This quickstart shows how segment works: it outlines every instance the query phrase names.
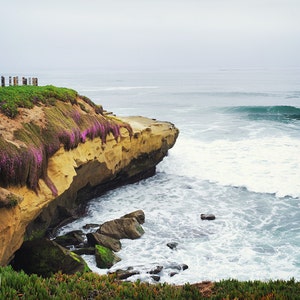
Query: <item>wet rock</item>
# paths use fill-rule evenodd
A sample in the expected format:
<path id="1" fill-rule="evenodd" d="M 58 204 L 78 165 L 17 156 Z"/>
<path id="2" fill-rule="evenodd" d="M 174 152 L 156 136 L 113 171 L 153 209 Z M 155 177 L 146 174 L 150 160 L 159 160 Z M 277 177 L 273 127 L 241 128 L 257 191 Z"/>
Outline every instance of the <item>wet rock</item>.
<path id="1" fill-rule="evenodd" d="M 73 274 L 77 272 L 81 272 L 90 271 L 86 263 L 81 257 L 74 253 L 66 249 L 55 242 L 45 238 L 40 238 L 32 241 L 28 241 L 24 242 L 20 249 L 16 253 L 12 265 L 15 270 L 24 270 L 26 273 L 30 274 L 34 273 L 44 277 L 48 277 L 52 274 L 60 271 L 66 274 Z"/>
<path id="2" fill-rule="evenodd" d="M 126 279 L 132 276 L 140 274 L 140 272 L 135 270 L 131 267 L 130 267 L 125 270 L 119 269 L 116 271 L 112 273 L 109 274 L 115 274 L 117 278 L 117 279 L 122 280 Z"/>
<path id="3" fill-rule="evenodd" d="M 184 264 L 181 264 L 181 267 L 183 271 L 187 269 L 188 269 L 188 265 Z"/>
<path id="4" fill-rule="evenodd" d="M 117 255 L 113 253 L 113 251 L 103 246 L 99 245 L 95 245 L 95 252 L 96 264 L 98 268 L 104 269 L 108 269 L 121 260 Z"/>
<path id="5" fill-rule="evenodd" d="M 145 213 L 141 210 L 137 210 L 135 211 L 125 215 L 122 217 L 120 218 L 136 218 L 136 219 L 139 223 L 140 224 L 144 224 L 145 222 Z"/>
<path id="6" fill-rule="evenodd" d="M 158 274 L 163 270 L 163 266 L 156 266 L 155 268 L 148 272 L 146 273 L 153 274 Z"/>
<path id="7" fill-rule="evenodd" d="M 185 264 L 171 263 L 165 267 L 167 268 L 165 269 L 172 269 L 180 271 L 184 271 L 184 270 L 188 269 L 188 265 Z"/>
<path id="8" fill-rule="evenodd" d="M 171 272 L 170 271 L 169 276 L 172 277 L 178 274 L 178 272 Z"/>
<path id="9" fill-rule="evenodd" d="M 82 247 L 84 248 L 79 248 L 71 251 L 75 253 L 78 255 L 94 255 L 95 253 L 95 248 L 93 247 Z"/>
<path id="10" fill-rule="evenodd" d="M 151 277 L 154 281 L 159 282 L 160 280 L 160 276 L 156 275 L 152 275 Z"/>
<path id="11" fill-rule="evenodd" d="M 125 238 L 134 239 L 140 238 L 144 233 L 144 231 L 142 227 L 136 219 L 137 218 L 121 218 L 113 220 L 103 223 L 97 231 L 97 232 L 111 237 L 117 239 L 121 239 Z"/>
<path id="12" fill-rule="evenodd" d="M 167 243 L 167 245 L 170 249 L 175 250 L 178 245 L 178 243 L 174 242 L 169 242 L 171 243 Z"/>
<path id="13" fill-rule="evenodd" d="M 82 227 L 82 228 L 88 230 L 89 229 L 98 228 L 99 226 L 99 224 L 87 224 Z"/>
<path id="14" fill-rule="evenodd" d="M 182 269 L 180 265 L 177 263 L 171 263 L 165 267 L 168 269 L 175 269 L 179 271 Z"/>
<path id="15" fill-rule="evenodd" d="M 97 232 L 93 233 L 89 233 L 86 235 L 88 240 L 89 245 L 93 247 L 97 244 L 108 248 L 116 252 L 120 251 L 121 249 L 121 243 L 119 240 Z"/>
<path id="16" fill-rule="evenodd" d="M 201 220 L 215 220 L 216 217 L 214 216 L 216 215 L 210 214 L 201 214 Z"/>
<path id="17" fill-rule="evenodd" d="M 54 241 L 60 245 L 65 247 L 73 245 L 74 246 L 78 245 L 82 245 L 83 246 L 85 241 L 84 240 L 84 235 L 82 231 L 80 230 L 74 230 L 76 231 L 72 231 L 64 235 L 56 237 L 54 240 Z"/>

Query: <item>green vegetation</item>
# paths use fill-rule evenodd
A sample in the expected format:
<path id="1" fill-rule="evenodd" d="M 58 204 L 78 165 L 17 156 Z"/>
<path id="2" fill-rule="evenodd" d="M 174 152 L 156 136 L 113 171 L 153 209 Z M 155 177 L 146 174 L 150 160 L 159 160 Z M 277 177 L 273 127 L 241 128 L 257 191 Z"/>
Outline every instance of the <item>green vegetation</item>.
<path id="1" fill-rule="evenodd" d="M 11 193 L 7 195 L 5 199 L 0 199 L 0 208 L 4 208 L 2 207 L 8 208 L 12 208 L 18 205 L 18 204 L 21 199 L 17 196 Z"/>
<path id="2" fill-rule="evenodd" d="M 35 105 L 43 104 L 48 105 L 54 105 L 57 100 L 74 103 L 76 102 L 77 92 L 71 89 L 54 87 L 54 86 L 49 85 L 47 86 L 16 86 L 0 87 L 0 111 L 9 117 L 15 117 L 18 113 L 17 108 L 21 107 L 24 108 L 31 108 Z"/>
<path id="3" fill-rule="evenodd" d="M 187 284 L 182 286 L 177 286 L 166 284 L 154 284 L 142 283 L 138 281 L 134 283 L 117 281 L 114 276 L 100 276 L 94 273 L 89 273 L 70 275 L 57 273 L 48 278 L 43 278 L 33 274 L 29 276 L 22 271 L 18 272 L 13 271 L 11 267 L 0 268 L 0 299 L 70 299 L 74 300 L 79 299 L 163 299 L 237 299 L 299 299 L 300 291 L 300 283 L 293 280 L 285 281 L 277 281 L 263 282 L 257 281 L 239 282 L 235 280 L 226 280 L 207 285 L 198 284 L 194 285 Z"/>

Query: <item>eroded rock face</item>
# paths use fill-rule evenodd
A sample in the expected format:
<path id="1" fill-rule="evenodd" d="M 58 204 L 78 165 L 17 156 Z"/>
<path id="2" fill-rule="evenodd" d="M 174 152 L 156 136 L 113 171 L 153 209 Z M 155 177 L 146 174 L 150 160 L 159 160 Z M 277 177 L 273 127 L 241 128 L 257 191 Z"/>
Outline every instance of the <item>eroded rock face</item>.
<path id="1" fill-rule="evenodd" d="M 89 200 L 114 187 L 154 175 L 156 165 L 164 158 L 168 151 L 174 144 L 178 135 L 178 130 L 173 124 L 166 122 L 161 122 L 141 117 L 121 118 L 130 124 L 133 130 L 132 138 L 125 128 L 121 128 L 121 135 L 117 141 L 111 133 L 107 137 L 106 144 L 102 144 L 101 139 L 87 140 L 76 148 L 68 151 L 61 147 L 49 160 L 47 171 L 48 177 L 57 189 L 57 196 L 55 196 L 43 180 L 39 180 L 39 190 L 35 192 L 25 187 L 18 187 L 14 186 L 7 188 L 8 192 L 18 196 L 22 201 L 12 208 L 0 208 L 0 265 L 6 265 L 12 258 L 15 252 L 22 245 L 24 238 L 32 238 L 43 236 L 48 228 L 56 228 L 66 217 L 66 212 L 71 220 L 80 214 L 80 208 Z"/>

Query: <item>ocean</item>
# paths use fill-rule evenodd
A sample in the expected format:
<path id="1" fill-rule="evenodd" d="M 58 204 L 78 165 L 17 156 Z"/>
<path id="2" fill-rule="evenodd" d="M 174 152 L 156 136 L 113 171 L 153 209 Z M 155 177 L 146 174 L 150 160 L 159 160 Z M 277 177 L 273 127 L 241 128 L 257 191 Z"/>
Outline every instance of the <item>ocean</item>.
<path id="1" fill-rule="evenodd" d="M 50 84 L 72 88 L 118 115 L 140 115 L 174 123 L 181 130 L 178 140 L 165 159 L 158 165 L 156 175 L 145 180 L 110 191 L 100 197 L 90 201 L 86 216 L 62 228 L 60 234 L 79 229 L 87 223 L 102 223 L 141 208 L 146 214 L 143 237 L 137 240 L 122 240 L 122 249 L 118 254 L 122 259 L 111 270 L 133 268 L 141 273 L 128 279 L 153 282 L 147 271 L 157 266 L 164 266 L 160 281 L 178 284 L 233 278 L 239 280 L 300 279 L 300 69 L 269 70 L 249 69 L 224 69 L 193 72 L 113 72 L 97 71 L 63 72 L 45 72 L 38 75 L 40 85 Z M 172 277 L 168 274 L 179 264 L 188 264 L 188 269 Z M 93 270 L 101 274 L 109 271 L 97 269 L 92 256 L 84 256 Z M 201 220 L 200 214 L 215 214 L 216 219 L 212 221 Z M 178 243 L 176 249 L 171 250 L 166 244 L 171 242 Z"/>

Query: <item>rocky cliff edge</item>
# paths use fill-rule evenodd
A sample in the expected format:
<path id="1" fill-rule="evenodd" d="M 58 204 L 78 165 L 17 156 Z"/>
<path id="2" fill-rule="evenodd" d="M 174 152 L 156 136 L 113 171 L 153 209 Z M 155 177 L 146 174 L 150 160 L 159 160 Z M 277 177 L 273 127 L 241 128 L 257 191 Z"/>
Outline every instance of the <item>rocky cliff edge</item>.
<path id="1" fill-rule="evenodd" d="M 32 239 L 43 236 L 52 231 L 58 226 L 75 218 L 81 214 L 87 201 L 109 189 L 153 175 L 155 171 L 155 167 L 166 155 L 168 151 L 174 144 L 180 131 L 172 124 L 143 117 L 118 117 L 106 115 L 103 111 L 99 112 L 91 102 L 76 95 L 76 101 L 59 101 L 51 104 L 45 103 L 29 108 L 18 108 L 18 115 L 12 119 L 1 112 L 0 126 L 0 265 L 6 265 L 12 259 L 15 252 L 22 244 L 25 239 Z M 47 143 L 45 137 L 48 133 L 48 128 L 52 126 L 51 119 L 59 126 L 60 137 L 55 151 Z M 34 138 L 38 127 L 43 142 L 37 142 Z M 20 159 L 26 157 L 29 163 L 17 162 L 16 157 Z M 19 179 L 15 179 L 21 174 L 26 177 Z M 87 116 L 93 118 L 87 122 Z M 97 127 L 101 127 L 96 135 Z M 38 173 L 33 176 L 32 172 Z M 43 154 L 47 159 L 42 158 Z"/>

